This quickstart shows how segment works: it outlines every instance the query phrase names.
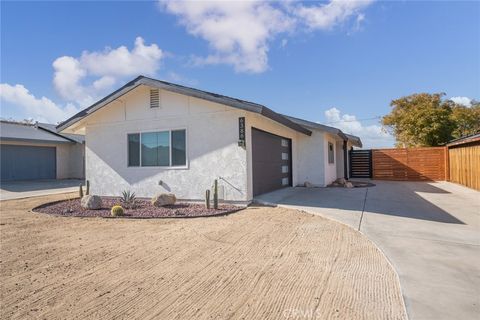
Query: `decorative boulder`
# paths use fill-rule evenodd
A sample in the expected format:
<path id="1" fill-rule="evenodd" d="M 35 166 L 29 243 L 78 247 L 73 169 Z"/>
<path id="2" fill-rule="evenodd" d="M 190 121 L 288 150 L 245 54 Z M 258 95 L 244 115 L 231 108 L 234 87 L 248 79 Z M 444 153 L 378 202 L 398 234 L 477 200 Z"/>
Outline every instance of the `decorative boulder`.
<path id="1" fill-rule="evenodd" d="M 81 198 L 81 206 L 86 209 L 94 209 L 92 210 L 100 209 L 102 206 L 102 201 L 100 197 L 95 195 L 86 195 Z"/>
<path id="2" fill-rule="evenodd" d="M 304 186 L 307 188 L 312 188 L 315 186 L 313 184 L 307 181 L 305 181 Z"/>
<path id="3" fill-rule="evenodd" d="M 174 194 L 168 193 L 164 193 L 154 196 L 151 200 L 151 204 L 156 207 L 160 207 L 164 206 L 171 205 L 175 204 L 176 200 L 176 196 Z"/>
<path id="4" fill-rule="evenodd" d="M 346 179 L 344 178 L 337 178 L 335 182 L 341 185 L 345 185 L 346 183 Z"/>
<path id="5" fill-rule="evenodd" d="M 344 185 L 346 188 L 353 188 L 354 187 L 352 183 L 347 181 Z"/>

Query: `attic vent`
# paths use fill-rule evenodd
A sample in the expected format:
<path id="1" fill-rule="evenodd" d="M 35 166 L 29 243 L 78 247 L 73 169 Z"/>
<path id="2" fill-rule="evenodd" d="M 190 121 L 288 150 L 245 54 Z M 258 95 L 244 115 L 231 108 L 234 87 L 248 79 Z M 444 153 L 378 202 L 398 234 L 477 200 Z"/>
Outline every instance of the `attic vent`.
<path id="1" fill-rule="evenodd" d="M 157 89 L 151 89 L 150 92 L 150 108 L 158 108 L 159 106 L 159 90 Z"/>

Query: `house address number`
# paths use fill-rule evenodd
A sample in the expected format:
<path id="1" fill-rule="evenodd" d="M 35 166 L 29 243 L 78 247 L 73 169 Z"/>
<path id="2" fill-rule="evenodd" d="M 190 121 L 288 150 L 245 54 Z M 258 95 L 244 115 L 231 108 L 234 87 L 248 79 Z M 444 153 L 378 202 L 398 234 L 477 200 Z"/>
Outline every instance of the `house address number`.
<path id="1" fill-rule="evenodd" d="M 239 146 L 244 147 L 246 146 L 246 136 L 245 121 L 245 117 L 239 117 L 239 137 L 238 144 Z"/>

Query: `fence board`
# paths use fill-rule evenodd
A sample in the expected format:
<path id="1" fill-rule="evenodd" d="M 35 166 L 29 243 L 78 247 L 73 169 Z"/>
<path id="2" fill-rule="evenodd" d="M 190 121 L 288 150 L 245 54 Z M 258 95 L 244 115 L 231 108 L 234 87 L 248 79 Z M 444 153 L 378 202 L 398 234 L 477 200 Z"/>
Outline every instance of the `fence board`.
<path id="1" fill-rule="evenodd" d="M 386 149 L 376 149 L 372 150 L 373 175 L 373 179 L 386 180 L 409 181 L 431 181 L 446 180 L 445 171 L 446 173 L 445 161 L 446 147 L 432 147 L 430 148 L 408 148 Z"/>
<path id="2" fill-rule="evenodd" d="M 450 177 L 449 181 L 461 184 L 480 191 L 480 144 L 475 144 L 473 145 L 467 145 L 449 148 L 449 159 Z"/>

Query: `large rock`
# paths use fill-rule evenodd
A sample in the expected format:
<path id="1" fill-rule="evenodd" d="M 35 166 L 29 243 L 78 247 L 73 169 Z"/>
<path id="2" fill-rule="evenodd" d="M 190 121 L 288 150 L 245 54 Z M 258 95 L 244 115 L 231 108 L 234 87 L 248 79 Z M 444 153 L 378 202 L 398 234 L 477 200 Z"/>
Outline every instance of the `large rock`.
<path id="1" fill-rule="evenodd" d="M 151 200 L 151 204 L 156 207 L 160 207 L 164 206 L 171 205 L 175 204 L 176 200 L 176 196 L 174 194 L 168 193 L 164 193 L 154 196 Z"/>
<path id="2" fill-rule="evenodd" d="M 335 182 L 341 185 L 345 185 L 346 183 L 346 179 L 344 178 L 337 178 Z"/>
<path id="3" fill-rule="evenodd" d="M 86 209 L 94 209 L 92 210 L 100 209 L 102 206 L 102 201 L 100 197 L 95 195 L 85 195 L 81 200 L 81 206 Z"/>
<path id="4" fill-rule="evenodd" d="M 354 186 L 352 183 L 347 181 L 344 186 L 347 188 L 353 188 Z"/>
<path id="5" fill-rule="evenodd" d="M 308 188 L 312 188 L 315 186 L 313 184 L 308 181 L 305 181 L 304 183 L 304 187 Z"/>

